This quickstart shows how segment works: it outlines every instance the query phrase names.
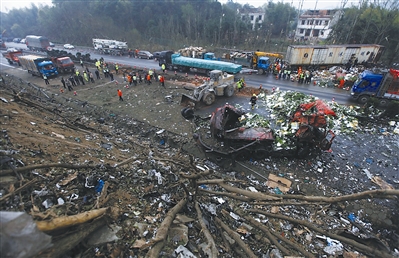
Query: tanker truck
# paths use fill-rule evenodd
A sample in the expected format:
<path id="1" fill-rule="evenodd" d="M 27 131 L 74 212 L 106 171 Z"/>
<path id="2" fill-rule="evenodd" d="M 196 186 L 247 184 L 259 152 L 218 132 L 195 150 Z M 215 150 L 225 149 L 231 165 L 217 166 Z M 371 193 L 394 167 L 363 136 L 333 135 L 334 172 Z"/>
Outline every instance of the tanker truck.
<path id="1" fill-rule="evenodd" d="M 159 66 L 165 65 L 168 70 L 177 70 L 181 72 L 188 72 L 190 71 L 205 74 L 209 77 L 211 70 L 218 70 L 232 74 L 238 74 L 242 69 L 242 65 L 238 65 L 233 63 L 221 61 L 214 60 L 210 60 L 195 58 L 181 56 L 180 54 L 176 54 L 172 51 L 162 51 L 160 55 L 159 62 Z"/>

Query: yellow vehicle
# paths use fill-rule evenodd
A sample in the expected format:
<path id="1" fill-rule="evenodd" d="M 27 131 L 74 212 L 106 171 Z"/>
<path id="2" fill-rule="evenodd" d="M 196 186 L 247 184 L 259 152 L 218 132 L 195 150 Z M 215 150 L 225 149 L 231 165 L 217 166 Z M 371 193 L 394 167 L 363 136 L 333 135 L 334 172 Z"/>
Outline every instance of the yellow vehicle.
<path id="1" fill-rule="evenodd" d="M 256 66 L 258 62 L 258 59 L 261 57 L 267 57 L 271 58 L 271 57 L 276 59 L 280 59 L 280 60 L 284 58 L 284 56 L 278 53 L 262 52 L 257 51 L 253 53 L 252 59 L 253 67 L 257 67 Z"/>

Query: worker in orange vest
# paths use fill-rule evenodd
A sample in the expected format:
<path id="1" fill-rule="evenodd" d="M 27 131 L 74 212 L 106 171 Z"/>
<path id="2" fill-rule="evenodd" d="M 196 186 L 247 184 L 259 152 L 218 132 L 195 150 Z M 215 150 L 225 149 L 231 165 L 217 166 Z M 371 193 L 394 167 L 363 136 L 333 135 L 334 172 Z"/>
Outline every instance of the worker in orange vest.
<path id="1" fill-rule="evenodd" d="M 164 76 L 160 75 L 159 80 L 161 84 L 161 87 L 162 85 L 165 89 L 166 88 L 164 82 Z"/>
<path id="2" fill-rule="evenodd" d="M 146 77 L 147 78 L 147 82 L 150 86 L 151 82 L 151 75 L 148 73 Z"/>
<path id="3" fill-rule="evenodd" d="M 122 94 L 123 95 L 121 90 L 119 88 L 117 91 L 119 98 L 120 101 L 124 101 L 123 100 Z"/>

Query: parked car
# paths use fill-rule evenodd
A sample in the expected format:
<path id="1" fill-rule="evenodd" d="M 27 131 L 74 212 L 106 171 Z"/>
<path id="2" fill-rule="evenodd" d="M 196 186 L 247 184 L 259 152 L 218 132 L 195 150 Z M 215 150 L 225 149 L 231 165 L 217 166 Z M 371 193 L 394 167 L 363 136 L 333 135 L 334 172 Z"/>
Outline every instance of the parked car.
<path id="1" fill-rule="evenodd" d="M 22 40 L 18 43 L 25 44 L 26 44 L 26 39 L 24 38 L 25 39 L 20 39 Z"/>
<path id="2" fill-rule="evenodd" d="M 20 43 L 21 39 L 22 38 L 14 38 L 13 41 L 15 43 Z"/>
<path id="3" fill-rule="evenodd" d="M 154 57 L 153 54 L 152 54 L 148 51 L 139 51 L 137 55 L 138 55 L 138 58 L 151 59 L 155 58 Z"/>
<path id="4" fill-rule="evenodd" d="M 55 44 L 51 42 L 49 42 L 50 47 L 55 47 Z"/>
<path id="5" fill-rule="evenodd" d="M 158 60 L 162 55 L 161 56 L 161 52 L 153 52 L 153 58 Z"/>
<path id="6" fill-rule="evenodd" d="M 74 49 L 75 47 L 73 45 L 69 44 L 64 44 L 63 48 L 64 47 L 66 49 Z"/>

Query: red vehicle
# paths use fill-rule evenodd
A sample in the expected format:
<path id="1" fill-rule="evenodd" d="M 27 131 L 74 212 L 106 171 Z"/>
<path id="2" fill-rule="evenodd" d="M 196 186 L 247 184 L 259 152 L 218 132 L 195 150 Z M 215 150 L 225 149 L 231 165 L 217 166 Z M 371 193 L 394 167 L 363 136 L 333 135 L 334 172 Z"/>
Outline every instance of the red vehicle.
<path id="1" fill-rule="evenodd" d="M 22 51 L 14 49 L 10 49 L 2 53 L 3 57 L 6 58 L 9 64 L 18 64 L 19 66 L 21 65 L 19 60 L 19 56 L 23 55 Z"/>
<path id="2" fill-rule="evenodd" d="M 212 114 L 210 120 L 210 128 L 212 139 L 217 141 L 211 143 L 207 140 L 203 139 L 200 134 L 195 134 L 194 139 L 204 148 L 207 153 L 214 153 L 220 156 L 233 158 L 233 160 L 241 158 L 253 157 L 257 159 L 264 158 L 270 156 L 295 156 L 299 158 L 305 158 L 314 150 L 329 150 L 336 135 L 332 131 L 327 129 L 327 124 L 326 115 L 335 116 L 334 111 L 321 101 L 318 100 L 314 102 L 300 105 L 289 121 L 298 123 L 298 128 L 294 135 L 289 139 L 295 147 L 289 150 L 274 150 L 275 140 L 273 129 L 263 127 L 244 127 L 241 123 L 240 118 L 246 113 L 230 105 L 225 105 L 217 109 Z"/>
<path id="3" fill-rule="evenodd" d="M 75 69 L 75 65 L 71 58 L 69 57 L 52 57 L 50 58 L 54 65 L 57 69 L 59 73 L 73 73 Z"/>

